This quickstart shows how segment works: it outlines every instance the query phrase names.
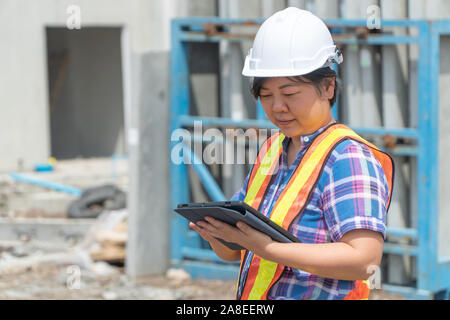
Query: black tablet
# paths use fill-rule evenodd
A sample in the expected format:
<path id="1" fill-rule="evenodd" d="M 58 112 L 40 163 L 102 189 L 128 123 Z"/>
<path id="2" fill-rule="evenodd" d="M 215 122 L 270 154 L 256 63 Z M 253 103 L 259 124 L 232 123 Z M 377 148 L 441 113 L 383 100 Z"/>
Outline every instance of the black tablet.
<path id="1" fill-rule="evenodd" d="M 266 234 L 276 241 L 285 243 L 296 242 L 300 242 L 295 236 L 275 223 L 265 216 L 254 209 L 243 201 L 222 201 L 220 202 L 207 202 L 180 204 L 176 207 L 175 211 L 190 221 L 194 223 L 204 219 L 205 216 L 209 216 L 229 224 L 235 226 L 238 221 L 242 221 L 254 228 Z M 229 243 L 221 239 L 217 239 L 233 250 L 242 250 L 243 248 L 237 244 L 233 243 Z"/>

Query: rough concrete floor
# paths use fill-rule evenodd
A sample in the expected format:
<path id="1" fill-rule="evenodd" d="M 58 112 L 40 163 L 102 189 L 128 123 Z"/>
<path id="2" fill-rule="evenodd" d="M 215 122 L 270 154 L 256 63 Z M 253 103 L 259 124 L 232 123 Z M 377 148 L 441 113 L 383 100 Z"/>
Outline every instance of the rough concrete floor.
<path id="1" fill-rule="evenodd" d="M 74 281 L 76 277 L 70 266 L 60 266 L 55 263 L 30 269 L 21 274 L 7 275 L 0 276 L 0 299 L 72 299 L 95 300 L 138 300 L 142 299 L 149 300 L 175 300 L 179 299 L 194 300 L 233 300 L 235 296 L 236 281 L 205 280 L 180 278 L 164 276 L 155 276 L 143 278 L 138 281 L 131 281 L 124 273 L 123 267 L 105 266 L 102 275 L 96 272 L 81 270 L 78 282 Z M 397 300 L 405 298 L 398 295 L 389 294 L 380 290 L 374 290 L 371 294 L 370 300 Z"/>
<path id="2" fill-rule="evenodd" d="M 82 270 L 79 284 L 75 280 L 74 273 L 70 266 L 47 265 L 38 267 L 21 274 L 0 276 L 0 299 L 46 299 L 121 300 L 131 299 L 136 300 L 144 299 L 155 300 L 168 300 L 185 299 L 189 300 L 234 299 L 235 281 L 215 281 L 184 279 L 173 279 L 163 276 L 156 276 L 144 278 L 137 281 L 130 281 L 124 273 L 123 268 L 113 267 L 118 273 L 106 275 L 100 275 Z"/>

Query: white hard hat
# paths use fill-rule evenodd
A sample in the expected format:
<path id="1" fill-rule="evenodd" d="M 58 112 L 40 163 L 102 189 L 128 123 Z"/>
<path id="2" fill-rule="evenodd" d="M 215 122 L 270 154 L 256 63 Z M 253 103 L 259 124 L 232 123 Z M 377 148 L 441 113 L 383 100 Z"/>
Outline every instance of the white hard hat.
<path id="1" fill-rule="evenodd" d="M 342 53 L 334 43 L 328 28 L 322 20 L 310 12 L 293 7 L 289 7 L 274 14 L 266 20 L 264 22 L 259 29 L 254 40 L 253 47 L 247 55 L 242 73 L 244 76 L 257 77 L 275 77 L 304 75 L 320 68 L 331 66 L 333 62 L 340 63 L 343 61 Z"/>

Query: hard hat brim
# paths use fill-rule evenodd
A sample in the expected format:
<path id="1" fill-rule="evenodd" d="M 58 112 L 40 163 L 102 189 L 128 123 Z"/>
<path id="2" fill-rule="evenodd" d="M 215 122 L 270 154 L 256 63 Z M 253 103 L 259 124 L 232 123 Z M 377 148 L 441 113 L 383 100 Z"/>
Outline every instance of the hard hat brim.
<path id="1" fill-rule="evenodd" d="M 326 67 L 331 67 L 333 63 L 339 64 L 343 62 L 343 57 L 341 51 L 335 45 L 327 47 L 315 57 L 311 59 L 291 59 L 291 67 L 289 68 L 278 69 L 274 68 L 261 68 L 260 59 L 252 59 L 252 49 L 246 57 L 243 70 L 242 71 L 242 75 L 250 77 L 275 77 L 298 76 L 304 75 L 312 72 L 318 69 Z"/>
<path id="2" fill-rule="evenodd" d="M 249 62 L 247 57 L 242 72 L 242 76 L 253 77 L 280 77 L 299 76 L 308 74 L 318 69 L 332 65 L 332 63 L 327 61 L 327 62 L 319 64 L 316 66 L 312 66 L 308 68 L 298 69 L 251 69 L 249 66 Z"/>

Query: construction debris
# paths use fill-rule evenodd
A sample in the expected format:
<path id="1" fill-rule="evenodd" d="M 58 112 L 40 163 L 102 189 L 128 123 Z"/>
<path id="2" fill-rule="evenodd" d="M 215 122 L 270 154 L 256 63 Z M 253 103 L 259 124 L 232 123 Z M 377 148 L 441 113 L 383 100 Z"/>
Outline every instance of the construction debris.
<path id="1" fill-rule="evenodd" d="M 181 284 L 184 282 L 191 280 L 191 276 L 184 270 L 182 269 L 170 268 L 166 273 L 166 277 L 171 281 L 176 284 Z"/>
<path id="2" fill-rule="evenodd" d="M 74 253 L 67 253 L 58 253 L 44 254 L 40 253 L 29 257 L 13 258 L 7 257 L 7 259 L 0 260 L 0 276 L 11 275 L 26 272 L 34 269 L 40 267 L 45 264 L 81 264 L 78 255 Z"/>
<path id="3" fill-rule="evenodd" d="M 110 230 L 108 229 L 101 229 L 96 231 L 94 236 L 95 240 L 98 245 L 90 250 L 90 255 L 93 261 L 105 261 L 111 263 L 120 263 L 124 264 L 126 255 L 127 228 L 125 221 L 123 221 L 117 225 Z"/>
<path id="4" fill-rule="evenodd" d="M 69 206 L 67 212 L 68 217 L 73 218 L 96 218 L 103 210 L 118 210 L 126 208 L 126 194 L 118 187 L 112 184 L 107 184 L 101 186 L 88 188 L 84 190 L 79 198 L 74 200 Z"/>

